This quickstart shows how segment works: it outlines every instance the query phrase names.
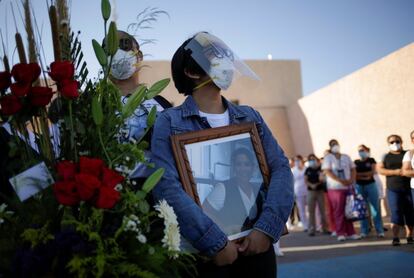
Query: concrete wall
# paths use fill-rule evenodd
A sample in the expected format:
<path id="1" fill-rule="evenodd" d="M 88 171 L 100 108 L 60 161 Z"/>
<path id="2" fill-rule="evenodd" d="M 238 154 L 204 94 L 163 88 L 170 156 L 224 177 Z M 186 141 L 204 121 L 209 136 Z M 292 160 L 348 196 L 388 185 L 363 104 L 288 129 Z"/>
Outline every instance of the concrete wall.
<path id="1" fill-rule="evenodd" d="M 228 91 L 223 91 L 223 95 L 228 99 L 232 101 L 236 101 L 240 104 L 250 105 L 261 113 L 263 117 L 287 155 L 292 156 L 295 152 L 290 130 L 287 111 L 287 107 L 297 102 L 298 99 L 302 97 L 302 91 L 300 67 L 300 62 L 288 60 L 284 61 L 276 60 L 272 61 L 260 60 L 253 60 L 246 62 L 256 73 L 261 79 L 260 81 L 251 81 L 247 79 L 241 78 L 237 80 Z M 147 61 L 143 64 L 147 65 L 141 71 L 141 82 L 151 84 L 159 80 L 167 77 L 171 78 L 170 65 L 170 61 Z M 161 95 L 168 99 L 176 106 L 183 102 L 184 96 L 178 93 L 171 79 L 171 82 Z"/>
<path id="2" fill-rule="evenodd" d="M 327 148 L 328 142 L 332 137 L 338 139 L 341 145 L 342 152 L 350 154 L 352 158 L 357 158 L 357 146 L 362 143 L 370 147 L 372 155 L 378 160 L 387 151 L 386 137 L 393 133 L 402 135 L 405 148 L 414 148 L 410 143 L 409 132 L 414 129 L 414 43 L 405 47 L 305 97 L 301 98 L 298 102 L 289 106 L 287 111 L 295 152 L 305 155 L 313 151 L 320 157 Z"/>

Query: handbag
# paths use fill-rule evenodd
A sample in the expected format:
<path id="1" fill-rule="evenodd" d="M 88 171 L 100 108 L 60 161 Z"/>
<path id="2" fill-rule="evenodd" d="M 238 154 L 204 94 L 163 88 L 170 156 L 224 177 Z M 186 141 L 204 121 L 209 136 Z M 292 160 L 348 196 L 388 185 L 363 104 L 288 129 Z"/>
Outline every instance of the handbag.
<path id="1" fill-rule="evenodd" d="M 346 197 L 345 212 L 345 218 L 349 220 L 354 221 L 362 220 L 368 217 L 368 208 L 366 203 L 362 195 L 358 193 L 355 192 L 355 189 L 353 185 L 352 185 Z"/>

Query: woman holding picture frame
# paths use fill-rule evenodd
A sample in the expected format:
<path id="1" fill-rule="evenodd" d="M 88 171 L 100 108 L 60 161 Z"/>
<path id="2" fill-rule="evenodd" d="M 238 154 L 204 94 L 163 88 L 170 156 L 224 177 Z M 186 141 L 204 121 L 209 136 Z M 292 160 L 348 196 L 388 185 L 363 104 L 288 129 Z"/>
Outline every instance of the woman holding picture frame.
<path id="1" fill-rule="evenodd" d="M 293 204 L 293 182 L 288 160 L 259 113 L 248 106 L 237 106 L 226 100 L 221 94 L 221 90 L 227 90 L 237 77 L 247 77 L 258 79 L 255 73 L 242 61 L 234 53 L 225 43 L 215 36 L 205 32 L 200 32 L 184 42 L 174 54 L 171 67 L 175 86 L 179 92 L 187 96 L 185 102 L 180 106 L 166 110 L 159 115 L 155 124 L 151 147 L 155 164 L 165 169 L 165 174 L 153 191 L 156 200 L 165 199 L 174 209 L 177 215 L 181 234 L 200 254 L 212 259 L 206 261 L 198 260 L 198 272 L 201 277 L 232 277 L 239 276 L 276 277 L 276 261 L 272 243 L 277 242 L 282 234 Z M 173 154 L 171 136 L 196 131 L 201 131 L 216 127 L 225 128 L 246 123 L 255 123 L 264 153 L 270 176 L 266 197 L 259 217 L 249 235 L 232 242 L 212 219 L 208 217 L 190 194 L 184 190 Z"/>

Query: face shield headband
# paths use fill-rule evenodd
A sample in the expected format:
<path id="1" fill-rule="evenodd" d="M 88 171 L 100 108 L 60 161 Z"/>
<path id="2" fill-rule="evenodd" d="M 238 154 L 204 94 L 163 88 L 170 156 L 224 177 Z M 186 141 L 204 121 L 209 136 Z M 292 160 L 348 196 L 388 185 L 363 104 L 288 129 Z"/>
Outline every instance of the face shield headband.
<path id="1" fill-rule="evenodd" d="M 220 89 L 225 90 L 229 88 L 233 81 L 239 77 L 244 76 L 248 77 L 252 79 L 259 80 L 258 76 L 241 60 L 235 54 L 225 43 L 218 38 L 208 33 L 199 33 L 185 46 L 185 50 L 191 50 L 191 56 L 195 61 L 207 74 L 211 79 Z"/>

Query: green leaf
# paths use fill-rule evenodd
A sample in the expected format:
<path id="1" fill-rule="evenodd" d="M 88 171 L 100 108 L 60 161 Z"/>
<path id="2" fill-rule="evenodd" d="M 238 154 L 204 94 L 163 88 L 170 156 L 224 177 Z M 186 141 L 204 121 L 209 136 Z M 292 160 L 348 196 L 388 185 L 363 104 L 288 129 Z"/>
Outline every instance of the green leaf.
<path id="1" fill-rule="evenodd" d="M 149 193 L 155 186 L 159 181 L 164 174 L 165 170 L 164 168 L 159 168 L 152 174 L 147 178 L 143 185 L 142 190 L 143 191 L 147 193 Z"/>
<path id="2" fill-rule="evenodd" d="M 137 108 L 141 103 L 144 98 L 145 95 L 147 90 L 146 86 L 142 85 L 140 85 L 135 91 L 128 99 L 126 104 L 123 106 L 122 111 L 122 115 L 124 119 L 130 117 L 132 114 Z"/>
<path id="3" fill-rule="evenodd" d="M 167 87 L 170 82 L 170 78 L 166 78 L 159 81 L 158 81 L 150 87 L 147 93 L 145 98 L 148 100 L 149 99 L 151 99 L 157 95 L 164 89 Z"/>
<path id="4" fill-rule="evenodd" d="M 92 114 L 94 122 L 97 126 L 101 126 L 103 122 L 103 113 L 101 104 L 97 96 L 95 96 L 92 100 Z"/>
<path id="5" fill-rule="evenodd" d="M 141 143 L 140 141 L 137 147 L 142 150 L 147 150 L 145 149 L 149 148 L 149 143 L 145 141 L 141 141 Z"/>
<path id="6" fill-rule="evenodd" d="M 113 56 L 117 52 L 119 43 L 116 24 L 114 21 L 112 21 L 109 27 L 107 41 L 108 45 L 107 47 L 108 55 Z"/>
<path id="7" fill-rule="evenodd" d="M 109 19 L 111 12 L 111 8 L 110 1 L 108 0 L 102 0 L 101 3 L 101 10 L 103 19 L 106 21 Z"/>
<path id="8" fill-rule="evenodd" d="M 157 114 L 157 111 L 156 106 L 153 106 L 150 111 L 147 118 L 147 128 L 149 128 L 153 126 L 155 122 Z"/>
<path id="9" fill-rule="evenodd" d="M 140 200 L 144 200 L 146 196 L 146 193 L 142 191 L 137 191 L 135 194 L 138 199 Z"/>
<path id="10" fill-rule="evenodd" d="M 149 212 L 150 208 L 150 207 L 146 201 L 144 200 L 142 200 L 142 201 L 138 203 L 139 210 L 144 214 L 147 214 Z"/>
<path id="11" fill-rule="evenodd" d="M 107 64 L 107 57 L 104 50 L 98 42 L 94 39 L 93 38 L 92 42 L 95 54 L 101 66 L 106 66 Z"/>

